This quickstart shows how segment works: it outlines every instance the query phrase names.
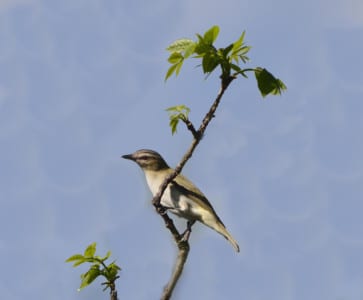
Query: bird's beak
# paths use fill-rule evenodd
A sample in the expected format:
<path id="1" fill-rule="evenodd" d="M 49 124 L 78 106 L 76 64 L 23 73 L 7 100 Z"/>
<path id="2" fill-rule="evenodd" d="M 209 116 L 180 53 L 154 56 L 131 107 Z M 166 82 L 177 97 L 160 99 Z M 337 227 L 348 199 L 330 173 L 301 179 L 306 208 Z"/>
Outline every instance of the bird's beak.
<path id="1" fill-rule="evenodd" d="M 126 155 L 122 155 L 121 158 L 132 160 L 134 160 L 133 155 L 132 154 L 128 154 Z"/>

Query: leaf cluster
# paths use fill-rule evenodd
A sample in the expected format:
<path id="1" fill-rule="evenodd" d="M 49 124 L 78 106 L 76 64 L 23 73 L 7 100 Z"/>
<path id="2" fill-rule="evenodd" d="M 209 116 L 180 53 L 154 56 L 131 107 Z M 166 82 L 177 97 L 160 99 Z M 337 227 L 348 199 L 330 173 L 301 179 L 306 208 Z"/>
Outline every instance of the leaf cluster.
<path id="1" fill-rule="evenodd" d="M 190 108 L 184 105 L 177 105 L 179 106 L 175 106 L 167 108 L 166 110 L 169 114 L 169 119 L 170 119 L 169 124 L 170 128 L 171 126 L 172 134 L 176 133 L 178 124 L 180 120 L 186 123 L 188 122 L 188 117 L 190 110 Z"/>
<path id="2" fill-rule="evenodd" d="M 103 284 L 106 286 L 104 290 L 114 287 L 116 279 L 119 278 L 118 273 L 121 269 L 114 261 L 107 265 L 106 265 L 105 261 L 112 255 L 110 251 L 103 257 L 95 255 L 96 251 L 96 243 L 91 243 L 85 250 L 83 254 L 77 254 L 73 255 L 66 260 L 66 262 L 73 262 L 73 267 L 76 267 L 84 263 L 90 263 L 91 265 L 87 272 L 81 274 L 81 282 L 80 286 L 78 290 L 81 290 L 92 283 L 97 277 L 102 276 L 107 280 Z"/>
<path id="3" fill-rule="evenodd" d="M 219 26 L 213 26 L 202 35 L 196 34 L 197 40 L 187 39 L 178 39 L 166 48 L 170 53 L 168 61 L 171 65 L 166 73 L 165 80 L 174 74 L 178 75 L 185 60 L 190 57 L 194 58 L 201 59 L 201 66 L 204 74 L 209 75 L 219 67 L 221 72 L 220 76 L 223 82 L 240 75 L 247 78 L 246 72 L 254 72 L 258 87 L 263 97 L 269 94 L 277 95 L 287 88 L 282 81 L 274 76 L 264 68 L 241 68 L 241 63 L 245 64 L 250 60 L 247 55 L 251 48 L 244 43 L 245 30 L 236 41 L 223 48 L 217 48 L 214 44 L 219 34 Z"/>

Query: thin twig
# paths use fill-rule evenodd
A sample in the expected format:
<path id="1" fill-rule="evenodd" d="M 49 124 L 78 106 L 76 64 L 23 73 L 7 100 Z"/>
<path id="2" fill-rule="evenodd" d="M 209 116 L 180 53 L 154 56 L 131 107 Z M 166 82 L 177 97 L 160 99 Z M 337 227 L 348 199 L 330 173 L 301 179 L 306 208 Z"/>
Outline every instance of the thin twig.
<path id="1" fill-rule="evenodd" d="M 195 139 L 199 139 L 201 138 L 198 131 L 195 128 L 192 122 L 187 118 L 183 118 L 182 120 L 186 125 L 188 130 L 191 131 L 192 134 Z"/>
<path id="2" fill-rule="evenodd" d="M 114 281 L 110 282 L 106 282 L 102 283 L 102 285 L 106 285 L 106 288 L 103 290 L 107 290 L 105 289 L 110 288 L 110 300 L 118 300 L 117 296 L 117 292 L 116 288 L 115 281 L 116 280 L 120 277 L 118 276 L 117 276 Z"/>
<path id="3" fill-rule="evenodd" d="M 172 219 L 167 215 L 166 211 L 163 211 L 160 202 L 163 194 L 168 185 L 176 176 L 180 174 L 185 164 L 191 157 L 195 149 L 201 140 L 208 125 L 214 116 L 223 95 L 229 85 L 236 77 L 234 76 L 229 76 L 227 77 L 221 77 L 221 87 L 215 100 L 203 120 L 198 130 L 196 131 L 193 125 L 190 121 L 186 122 L 187 127 L 193 135 L 193 140 L 189 148 L 173 172 L 167 177 L 159 188 L 158 193 L 153 198 L 152 202 L 156 210 L 160 215 L 173 236 L 178 248 L 178 253 L 173 272 L 169 281 L 165 288 L 161 298 L 163 300 L 169 300 L 176 285 L 182 273 L 190 249 L 188 241 L 182 239 L 182 237 L 175 226 Z"/>

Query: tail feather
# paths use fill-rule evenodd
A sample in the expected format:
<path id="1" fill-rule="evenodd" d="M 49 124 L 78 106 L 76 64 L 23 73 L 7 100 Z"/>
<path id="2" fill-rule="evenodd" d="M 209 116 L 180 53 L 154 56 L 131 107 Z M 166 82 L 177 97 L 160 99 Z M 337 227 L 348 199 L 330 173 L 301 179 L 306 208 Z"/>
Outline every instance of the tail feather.
<path id="1" fill-rule="evenodd" d="M 221 234 L 231 243 L 234 248 L 236 252 L 240 252 L 240 250 L 239 246 L 237 242 L 227 230 L 223 225 L 219 226 L 219 230 L 215 229 L 215 230 Z"/>
<path id="2" fill-rule="evenodd" d="M 202 220 L 202 224 L 203 223 L 219 233 L 227 239 L 231 244 L 234 248 L 236 252 L 240 252 L 240 249 L 238 244 L 234 238 L 232 236 L 227 230 L 224 225 L 219 219 L 218 217 L 214 216 L 211 218 Z"/>

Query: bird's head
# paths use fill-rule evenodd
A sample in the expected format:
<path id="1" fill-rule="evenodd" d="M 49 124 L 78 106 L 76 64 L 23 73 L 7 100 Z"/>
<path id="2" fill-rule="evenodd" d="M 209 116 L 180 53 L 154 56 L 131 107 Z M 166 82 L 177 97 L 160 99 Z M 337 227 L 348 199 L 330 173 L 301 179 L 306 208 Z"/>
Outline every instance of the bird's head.
<path id="1" fill-rule="evenodd" d="M 141 149 L 131 154 L 123 155 L 122 158 L 131 160 L 137 163 L 143 170 L 147 170 L 156 171 L 168 168 L 170 168 L 160 154 L 155 151 L 146 149 Z"/>

